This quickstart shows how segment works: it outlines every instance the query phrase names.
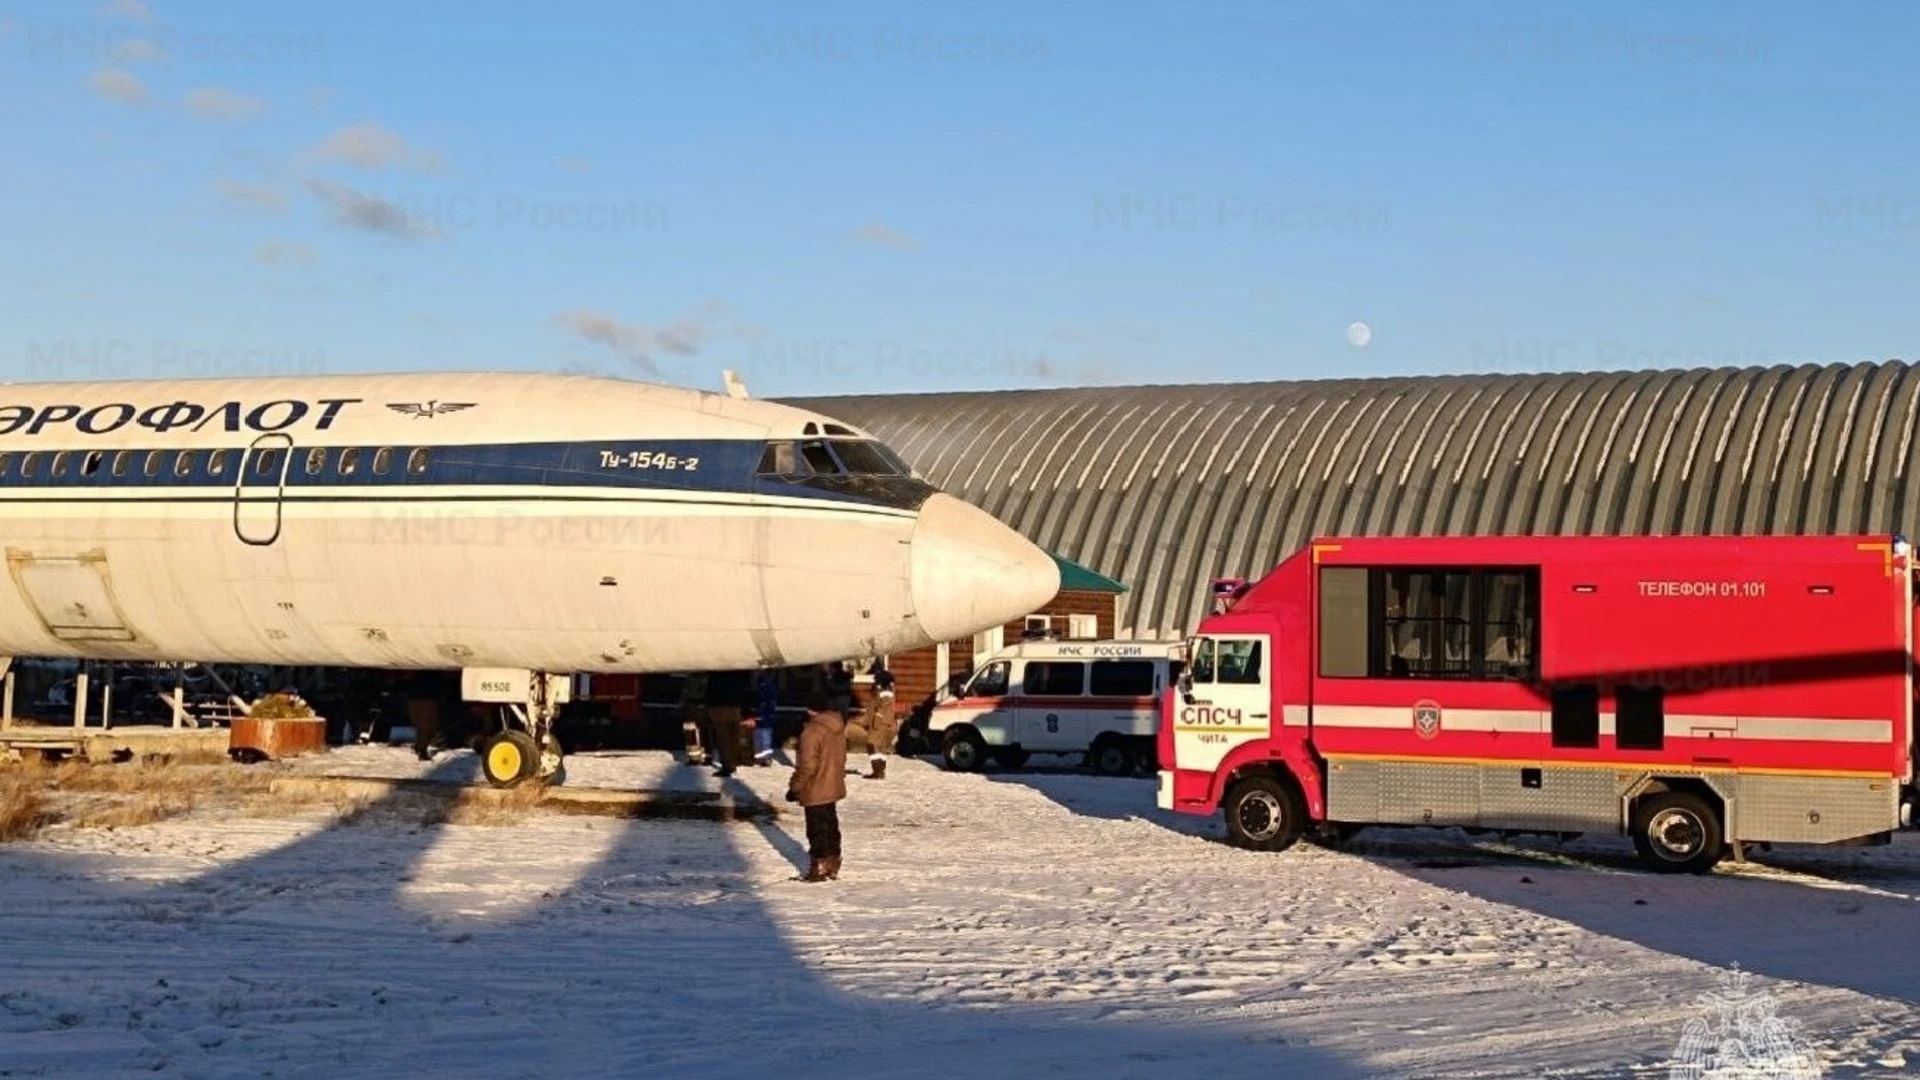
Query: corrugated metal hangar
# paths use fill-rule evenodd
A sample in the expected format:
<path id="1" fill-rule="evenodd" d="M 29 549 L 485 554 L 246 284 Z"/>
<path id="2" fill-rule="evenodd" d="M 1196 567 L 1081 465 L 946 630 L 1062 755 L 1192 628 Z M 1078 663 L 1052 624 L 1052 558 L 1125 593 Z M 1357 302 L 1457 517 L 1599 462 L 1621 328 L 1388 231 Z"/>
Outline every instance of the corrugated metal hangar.
<path id="1" fill-rule="evenodd" d="M 792 400 L 872 431 L 938 486 L 983 507 L 1049 549 L 1127 584 L 1115 632 L 1122 637 L 1158 638 L 1182 636 L 1205 613 L 1211 577 L 1258 577 L 1317 534 L 1737 534 L 1893 531 L 1916 536 L 1920 497 L 1911 464 L 1920 383 L 1911 364 L 1874 364 L 1560 374 L 1397 378 L 853 396 Z"/>

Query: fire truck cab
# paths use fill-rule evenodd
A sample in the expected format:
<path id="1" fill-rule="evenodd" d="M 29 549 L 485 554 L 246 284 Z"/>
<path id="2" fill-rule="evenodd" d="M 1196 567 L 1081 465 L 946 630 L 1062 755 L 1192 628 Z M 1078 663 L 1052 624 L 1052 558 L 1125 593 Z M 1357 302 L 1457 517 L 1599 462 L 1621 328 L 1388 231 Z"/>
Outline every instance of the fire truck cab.
<path id="1" fill-rule="evenodd" d="M 1004 767 L 1019 768 L 1034 754 L 1082 756 L 1100 774 L 1131 775 L 1143 766 L 1154 769 L 1155 737 L 1160 718 L 1160 699 L 1178 673 L 1180 644 L 1121 641 L 1031 641 L 1001 649 L 973 672 L 956 696 L 935 705 L 928 720 L 929 736 L 940 743 L 945 766 L 956 771 L 976 771 L 989 759 Z"/>
<path id="2" fill-rule="evenodd" d="M 1882 537 L 1396 537 L 1317 539 L 1252 587 L 1235 587 L 1187 643 L 1188 669 L 1163 699 L 1158 805 L 1165 810 L 1224 815 L 1231 841 L 1249 849 L 1284 850 L 1308 830 L 1336 841 L 1365 826 L 1451 826 L 1511 833 L 1624 832 L 1652 869 L 1703 873 L 1746 844 L 1885 843 L 1913 817 L 1914 589 L 1906 541 Z"/>

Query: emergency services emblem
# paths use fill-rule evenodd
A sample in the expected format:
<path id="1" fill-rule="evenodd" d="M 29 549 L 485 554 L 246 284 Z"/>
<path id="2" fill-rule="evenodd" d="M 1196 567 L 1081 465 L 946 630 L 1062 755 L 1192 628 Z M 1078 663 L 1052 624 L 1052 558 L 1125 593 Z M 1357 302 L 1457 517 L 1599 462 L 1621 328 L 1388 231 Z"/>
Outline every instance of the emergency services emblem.
<path id="1" fill-rule="evenodd" d="M 1430 700 L 1421 700 L 1413 706 L 1413 724 L 1415 732 L 1421 739 L 1430 740 L 1436 737 L 1439 732 L 1441 723 L 1441 708 L 1438 702 Z"/>

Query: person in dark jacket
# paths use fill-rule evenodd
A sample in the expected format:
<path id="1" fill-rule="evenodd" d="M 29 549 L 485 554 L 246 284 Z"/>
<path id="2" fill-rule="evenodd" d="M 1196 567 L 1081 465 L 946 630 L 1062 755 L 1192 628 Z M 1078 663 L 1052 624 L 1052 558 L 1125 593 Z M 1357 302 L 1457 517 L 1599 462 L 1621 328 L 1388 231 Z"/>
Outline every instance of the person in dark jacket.
<path id="1" fill-rule="evenodd" d="M 831 707 L 826 694 L 817 692 L 809 696 L 806 721 L 799 738 L 796 764 L 787 793 L 787 800 L 804 806 L 810 861 L 805 881 L 816 882 L 836 878 L 841 865 L 841 837 L 836 804 L 846 798 L 846 722 L 844 714 Z"/>
<path id="2" fill-rule="evenodd" d="M 714 775 L 722 777 L 732 776 L 746 755 L 745 714 L 751 703 L 752 680 L 746 671 L 727 671 L 713 674 L 709 679 L 707 703 L 709 726 L 713 736 L 714 750 L 718 765 Z"/>
<path id="3" fill-rule="evenodd" d="M 774 730 L 777 717 L 779 690 L 778 678 L 771 669 L 761 669 L 756 680 L 757 712 L 754 733 L 755 752 L 754 763 L 758 766 L 771 766 L 774 752 Z"/>

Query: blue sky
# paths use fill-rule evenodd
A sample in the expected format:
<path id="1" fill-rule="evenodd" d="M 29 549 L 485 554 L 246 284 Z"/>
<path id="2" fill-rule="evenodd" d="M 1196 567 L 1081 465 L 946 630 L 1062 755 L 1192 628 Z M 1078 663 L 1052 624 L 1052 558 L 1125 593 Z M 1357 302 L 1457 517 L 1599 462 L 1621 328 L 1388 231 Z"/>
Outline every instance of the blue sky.
<path id="1" fill-rule="evenodd" d="M 1894 4 L 1141 4 L 617 3 L 404 5 L 116 0 L 62 4 L 0 0 L 0 117 L 15 164 L 0 170 L 0 378 L 28 379 L 453 369 L 587 370 L 713 388 L 731 366 L 761 395 L 1911 358 L 1920 320 L 1913 298 L 1920 247 L 1920 109 L 1908 55 L 1920 9 Z"/>

